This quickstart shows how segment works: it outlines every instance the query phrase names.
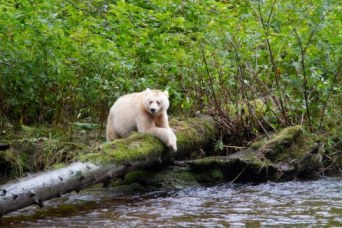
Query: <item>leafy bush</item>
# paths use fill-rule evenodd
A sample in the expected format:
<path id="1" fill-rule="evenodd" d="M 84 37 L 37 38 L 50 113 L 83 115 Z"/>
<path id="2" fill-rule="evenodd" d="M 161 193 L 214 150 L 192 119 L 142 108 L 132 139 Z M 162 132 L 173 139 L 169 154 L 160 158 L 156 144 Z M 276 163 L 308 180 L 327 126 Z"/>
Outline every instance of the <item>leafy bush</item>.
<path id="1" fill-rule="evenodd" d="M 336 0 L 290 1 L 213 1 L 161 1 L 111 0 L 82 1 L 68 0 L 62 1 L 0 0 L 0 102 L 1 116 L 17 123 L 63 123 L 90 116 L 104 123 L 109 108 L 116 98 L 125 93 L 151 88 L 169 89 L 172 101 L 171 113 L 190 115 L 198 110 L 209 110 L 214 115 L 229 119 L 239 119 L 263 128 L 266 124 L 274 128 L 303 123 L 313 130 L 325 125 L 326 117 L 332 118 L 342 114 L 336 107 L 341 107 L 341 46 L 340 19 L 341 5 Z M 257 106 L 251 102 L 258 99 L 268 107 L 267 113 L 257 114 Z"/>

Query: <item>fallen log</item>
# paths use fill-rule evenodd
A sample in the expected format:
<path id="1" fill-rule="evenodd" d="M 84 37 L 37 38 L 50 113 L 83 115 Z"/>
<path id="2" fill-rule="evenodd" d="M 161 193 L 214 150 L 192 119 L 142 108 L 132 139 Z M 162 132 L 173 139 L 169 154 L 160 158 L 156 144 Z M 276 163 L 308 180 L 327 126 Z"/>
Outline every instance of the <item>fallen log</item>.
<path id="1" fill-rule="evenodd" d="M 175 161 L 173 166 L 162 167 L 162 169 L 154 170 L 144 169 L 127 173 L 122 179 L 118 180 L 112 185 L 116 191 L 125 193 L 129 192 L 154 191 L 166 191 L 188 187 L 192 187 L 211 184 L 216 184 L 224 182 L 245 183 L 247 182 L 258 183 L 269 181 L 278 182 L 286 181 L 316 179 L 322 171 L 322 156 L 324 152 L 324 148 L 322 143 L 316 143 L 305 135 L 304 130 L 299 126 L 294 126 L 285 129 L 274 135 L 269 139 L 263 139 L 254 143 L 248 148 L 226 156 L 209 156 L 199 159 Z"/>
<path id="2" fill-rule="evenodd" d="M 54 198 L 73 191 L 77 192 L 86 187 L 99 183 L 107 184 L 113 178 L 122 176 L 129 171 L 161 164 L 173 157 L 179 158 L 188 155 L 195 150 L 205 146 L 218 136 L 219 132 L 213 119 L 207 117 L 203 118 L 195 118 L 184 121 L 174 121 L 170 124 L 175 131 L 177 138 L 178 151 L 175 153 L 166 149 L 164 145 L 156 138 L 150 135 L 140 134 L 136 133 L 125 139 L 119 139 L 112 142 L 103 144 L 97 153 L 85 153 L 76 157 L 75 162 L 64 167 L 55 170 L 39 173 L 33 176 L 22 178 L 14 182 L 0 186 L 0 216 L 7 214 L 33 204 L 36 204 L 42 207 L 44 201 Z"/>
<path id="3" fill-rule="evenodd" d="M 303 129 L 299 126 L 295 126 L 286 128 L 268 140 L 261 140 L 254 143 L 247 149 L 227 156 L 208 157 L 191 161 L 184 162 L 190 166 L 190 170 L 195 173 L 201 178 L 205 178 L 205 183 L 210 182 L 210 180 L 236 182 L 261 182 L 272 181 L 276 182 L 283 181 L 315 179 L 319 176 L 322 169 L 322 156 L 324 152 L 324 145 L 321 143 L 316 143 L 306 136 Z"/>

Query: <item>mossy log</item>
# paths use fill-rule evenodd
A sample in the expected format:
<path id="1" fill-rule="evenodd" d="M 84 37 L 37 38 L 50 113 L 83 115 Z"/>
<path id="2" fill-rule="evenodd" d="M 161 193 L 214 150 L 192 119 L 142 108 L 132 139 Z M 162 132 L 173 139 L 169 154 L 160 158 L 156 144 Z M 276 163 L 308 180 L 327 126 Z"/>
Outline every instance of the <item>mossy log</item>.
<path id="1" fill-rule="evenodd" d="M 116 191 L 127 193 L 127 192 L 156 191 L 165 191 L 189 187 L 227 182 L 232 182 L 239 183 L 250 182 L 257 183 L 269 181 L 279 182 L 284 181 L 311 179 L 317 178 L 322 170 L 322 153 L 324 153 L 323 144 L 314 142 L 308 138 L 302 128 L 298 126 L 294 126 L 285 129 L 278 134 L 276 134 L 270 139 L 257 141 L 251 145 L 248 149 L 226 156 L 209 156 L 201 159 L 191 160 L 175 161 L 174 166 L 167 166 L 157 170 L 138 170 L 127 173 L 122 179 L 118 180 L 112 185 Z"/>
<path id="2" fill-rule="evenodd" d="M 249 182 L 282 181 L 288 181 L 298 179 L 314 179 L 318 177 L 322 167 L 322 155 L 324 151 L 323 144 L 313 142 L 309 137 L 305 136 L 304 130 L 299 126 L 293 126 L 285 129 L 268 140 L 262 140 L 254 143 L 247 149 L 228 156 L 207 157 L 205 158 L 186 162 L 190 167 L 191 171 L 197 173 L 198 177 L 203 177 L 205 182 L 211 181 Z"/>
<path id="3" fill-rule="evenodd" d="M 44 201 L 57 197 L 72 191 L 78 191 L 86 187 L 98 183 L 102 183 L 107 184 L 112 178 L 121 176 L 128 172 L 136 169 L 160 164 L 167 161 L 173 157 L 182 157 L 210 143 L 213 139 L 217 138 L 218 130 L 213 119 L 207 117 L 203 118 L 195 118 L 184 121 L 173 121 L 170 126 L 176 131 L 178 151 L 175 153 L 169 150 L 156 138 L 150 135 L 140 134 L 136 133 L 125 139 L 119 139 L 112 142 L 103 144 L 97 153 L 85 153 L 76 157 L 75 162 L 58 169 L 41 173 L 28 177 L 0 186 L 0 217 L 6 214 L 33 204 L 43 206 Z"/>

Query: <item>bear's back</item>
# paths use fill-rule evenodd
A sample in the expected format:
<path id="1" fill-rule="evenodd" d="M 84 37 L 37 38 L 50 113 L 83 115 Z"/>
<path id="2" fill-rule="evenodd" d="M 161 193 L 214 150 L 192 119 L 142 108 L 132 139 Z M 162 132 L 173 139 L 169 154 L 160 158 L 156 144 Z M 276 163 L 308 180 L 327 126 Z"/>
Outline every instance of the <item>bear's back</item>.
<path id="1" fill-rule="evenodd" d="M 141 93 L 131 93 L 133 94 L 128 94 L 121 97 L 117 100 L 111 108 L 110 112 L 112 113 L 113 119 L 113 126 L 115 130 L 120 137 L 126 137 L 133 131 L 137 131 L 136 119 L 140 112 L 141 112 L 142 104 L 142 97 L 145 96 Z"/>

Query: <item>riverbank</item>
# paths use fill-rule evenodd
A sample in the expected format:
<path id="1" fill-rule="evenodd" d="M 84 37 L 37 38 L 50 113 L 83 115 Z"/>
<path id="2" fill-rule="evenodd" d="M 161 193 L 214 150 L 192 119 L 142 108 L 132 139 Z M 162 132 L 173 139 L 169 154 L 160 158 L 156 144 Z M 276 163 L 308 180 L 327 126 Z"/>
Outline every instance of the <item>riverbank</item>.
<path id="1" fill-rule="evenodd" d="M 75 123 L 71 125 L 63 127 L 51 127 L 46 125 L 26 126 L 22 126 L 20 130 L 10 126 L 2 130 L 0 142 L 4 149 L 0 151 L 0 178 L 5 179 L 17 178 L 29 173 L 33 173 L 53 168 L 55 168 L 61 163 L 69 163 L 73 161 L 74 157 L 83 151 L 96 151 L 99 146 L 105 141 L 103 130 L 99 125 L 86 123 Z"/>
<path id="2" fill-rule="evenodd" d="M 86 150 L 90 153 L 95 152 L 100 150 L 102 144 L 105 140 L 103 127 L 95 124 L 83 123 L 75 123 L 65 128 L 52 128 L 45 126 L 24 126 L 19 130 L 15 130 L 10 127 L 2 131 L 0 144 L 8 147 L 7 149 L 0 151 L 0 175 L 2 179 L 8 179 L 20 177 L 28 174 L 58 167 L 60 163 L 67 164 L 73 162 L 75 157 Z M 322 154 L 323 164 L 321 171 L 321 175 L 326 176 L 334 176 L 342 174 L 342 139 L 331 137 L 322 140 L 322 136 L 316 134 L 309 137 L 318 142 L 324 149 L 324 154 Z M 211 151 L 205 151 L 207 156 L 211 155 L 222 156 L 227 155 L 227 151 L 215 151 L 212 147 Z M 196 159 L 205 156 L 203 151 L 195 151 L 190 159 Z M 254 142 L 254 147 L 258 143 Z M 220 176 L 218 172 L 213 172 Z"/>

